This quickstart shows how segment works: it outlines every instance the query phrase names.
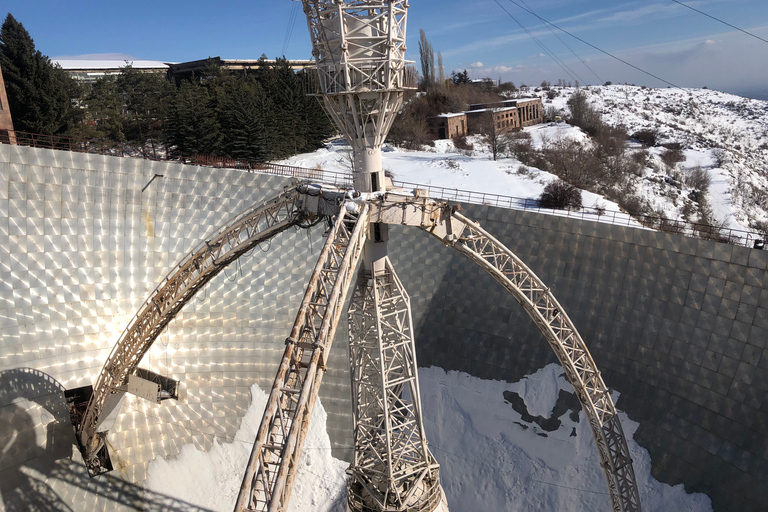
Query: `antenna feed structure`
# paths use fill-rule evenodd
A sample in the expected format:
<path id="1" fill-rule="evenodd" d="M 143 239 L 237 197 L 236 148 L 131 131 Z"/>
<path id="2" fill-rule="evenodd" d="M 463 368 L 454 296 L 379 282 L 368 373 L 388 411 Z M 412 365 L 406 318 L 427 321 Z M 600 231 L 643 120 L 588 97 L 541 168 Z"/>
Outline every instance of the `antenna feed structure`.
<path id="1" fill-rule="evenodd" d="M 312 53 L 316 60 L 320 90 L 326 110 L 347 139 L 354 152 L 354 185 L 356 190 L 367 192 L 385 190 L 385 179 L 381 161 L 381 147 L 403 102 L 404 91 L 416 88 L 415 71 L 408 67 L 409 61 L 405 60 L 405 37 L 408 2 L 404 0 L 302 0 L 313 47 Z"/>
<path id="2" fill-rule="evenodd" d="M 364 248 L 363 262 L 348 310 L 350 359 L 355 447 L 353 461 L 349 469 L 347 512 L 448 512 L 439 478 L 439 467 L 428 448 L 422 422 L 410 300 L 387 255 L 388 224 L 374 221 L 370 223 L 368 239 Z M 416 88 L 415 72 L 405 59 L 405 42 L 408 0 L 302 0 L 312 42 L 324 107 L 353 149 L 353 184 L 356 191 L 367 194 L 387 191 L 387 182 L 382 165 L 381 148 L 402 104 L 405 91 Z"/>

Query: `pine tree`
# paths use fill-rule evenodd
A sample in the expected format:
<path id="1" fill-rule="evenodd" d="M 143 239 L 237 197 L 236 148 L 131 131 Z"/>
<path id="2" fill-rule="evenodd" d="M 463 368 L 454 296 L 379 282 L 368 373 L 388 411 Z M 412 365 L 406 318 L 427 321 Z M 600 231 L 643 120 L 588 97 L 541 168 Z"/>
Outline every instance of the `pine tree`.
<path id="1" fill-rule="evenodd" d="M 307 72 L 302 72 L 297 75 L 298 83 L 301 93 L 301 103 L 300 107 L 302 124 L 305 128 L 305 147 L 301 148 L 301 152 L 311 152 L 323 146 L 325 140 L 331 136 L 336 132 L 336 128 L 326 112 L 324 110 L 318 98 L 306 94 L 303 92 L 309 90 L 313 79 Z"/>
<path id="2" fill-rule="evenodd" d="M 272 111 L 272 105 L 261 86 L 251 77 L 245 79 L 229 80 L 225 85 L 222 100 L 222 114 L 221 123 L 224 142 L 223 150 L 227 156 L 252 161 L 265 161 L 270 158 L 273 144 L 275 140 L 273 127 L 269 121 L 274 118 Z"/>
<path id="3" fill-rule="evenodd" d="M 174 151 L 185 155 L 200 154 L 223 156 L 258 162 L 284 158 L 300 152 L 316 151 L 335 130 L 316 98 L 305 95 L 310 78 L 302 73 L 295 73 L 283 57 L 274 65 L 263 62 L 247 75 L 236 74 L 219 69 L 204 73 L 193 81 L 183 81 L 174 96 L 169 112 L 167 128 L 167 142 L 173 146 Z"/>
<path id="4" fill-rule="evenodd" d="M 125 134 L 129 142 L 139 145 L 147 156 L 156 156 L 156 146 L 162 135 L 167 115 L 168 105 L 173 87 L 163 74 L 151 73 L 144 73 L 128 65 L 122 69 L 116 80 L 116 86 L 124 105 L 124 118 Z"/>
<path id="5" fill-rule="evenodd" d="M 173 146 L 173 152 L 185 156 L 190 156 L 198 154 L 207 155 L 220 155 L 222 137 L 215 104 L 207 88 L 188 80 L 184 80 L 174 95 L 170 105 L 167 138 L 169 145 Z"/>
<path id="6" fill-rule="evenodd" d="M 115 75 L 108 75 L 98 79 L 91 87 L 91 89 L 84 99 L 82 104 L 85 105 L 87 126 L 92 126 L 88 129 L 83 128 L 82 136 L 87 139 L 98 138 L 120 143 L 127 141 L 124 131 L 123 101 L 118 92 Z"/>
<path id="7" fill-rule="evenodd" d="M 76 122 L 79 114 L 78 110 L 72 107 L 71 100 L 79 96 L 78 86 L 63 69 L 52 64 L 49 58 L 36 49 L 32 38 L 23 26 L 9 12 L 0 29 L 0 66 L 3 72 L 9 104 L 15 128 L 20 131 L 45 134 L 59 134 L 67 132 Z"/>
<path id="8" fill-rule="evenodd" d="M 468 73 L 466 69 L 462 72 L 457 72 L 455 71 L 451 73 L 451 79 L 453 83 L 457 85 L 471 83 Z"/>

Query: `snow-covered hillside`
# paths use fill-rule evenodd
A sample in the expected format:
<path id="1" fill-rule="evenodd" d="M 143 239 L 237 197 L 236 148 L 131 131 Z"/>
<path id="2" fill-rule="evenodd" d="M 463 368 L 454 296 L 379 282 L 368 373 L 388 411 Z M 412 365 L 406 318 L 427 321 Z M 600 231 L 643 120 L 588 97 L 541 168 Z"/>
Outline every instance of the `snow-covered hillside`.
<path id="1" fill-rule="evenodd" d="M 711 179 L 707 199 L 715 224 L 736 230 L 755 231 L 760 222 L 768 222 L 768 103 L 704 89 L 653 89 L 633 86 L 619 85 L 582 87 L 606 123 L 625 126 L 630 135 L 643 130 L 656 131 L 659 146 L 647 148 L 647 162 L 639 175 L 627 177 L 632 190 L 647 201 L 653 211 L 673 220 L 684 219 L 695 221 L 686 211 L 691 205 L 690 197 L 694 190 L 683 178 L 698 167 Z M 383 165 L 400 181 L 510 196 L 535 200 L 555 175 L 533 167 L 527 167 L 508 154 L 494 162 L 479 136 L 469 138 L 475 149 L 470 152 L 457 150 L 449 139 L 436 141 L 434 147 L 424 147 L 422 151 L 409 151 L 390 146 L 384 146 Z M 311 154 L 298 155 L 283 162 L 290 165 L 339 171 L 351 171 L 350 147 L 339 141 Z M 589 138 L 584 132 L 561 121 L 526 128 L 535 147 L 554 144 L 563 139 L 574 139 L 588 146 Z M 546 106 L 561 110 L 567 115 L 567 101 L 577 88 L 555 88 L 557 97 L 547 100 L 547 91 L 538 92 Z M 670 168 L 662 163 L 663 144 L 681 143 L 685 160 Z M 618 204 L 586 191 L 583 198 L 584 208 L 596 207 L 612 213 L 620 210 Z M 640 143 L 629 141 L 629 152 L 643 151 Z"/>
<path id="2" fill-rule="evenodd" d="M 625 126 L 629 135 L 644 130 L 656 130 L 659 135 L 659 143 L 680 143 L 685 150 L 686 160 L 681 167 L 690 168 L 699 165 L 710 173 L 712 180 L 710 199 L 717 218 L 729 227 L 747 229 L 756 222 L 768 222 L 768 101 L 755 100 L 707 89 L 658 89 L 626 85 L 585 87 L 590 100 L 608 124 Z M 673 210 L 663 198 L 669 195 L 669 187 L 658 187 L 658 180 L 646 179 L 641 188 L 645 196 L 668 211 Z M 546 100 L 546 93 L 542 92 L 545 104 L 567 111 L 566 100 L 575 92 L 576 88 L 553 88 L 559 95 L 552 100 Z M 655 174 L 649 168 L 646 178 Z M 658 155 L 661 150 L 657 148 L 651 151 Z"/>

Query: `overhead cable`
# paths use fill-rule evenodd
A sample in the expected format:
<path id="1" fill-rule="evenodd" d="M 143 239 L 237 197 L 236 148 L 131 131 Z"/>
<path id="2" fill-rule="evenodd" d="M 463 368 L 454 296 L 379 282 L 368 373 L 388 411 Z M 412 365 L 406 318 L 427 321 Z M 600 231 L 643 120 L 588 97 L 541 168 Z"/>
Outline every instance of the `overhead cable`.
<path id="1" fill-rule="evenodd" d="M 527 33 L 529 37 L 537 43 L 547 55 L 552 59 L 574 80 L 578 80 L 584 83 L 587 83 L 552 52 L 540 41 L 513 15 L 497 0 L 494 0 L 505 13 L 511 18 Z"/>
<path id="2" fill-rule="evenodd" d="M 707 13 L 697 9 L 677 0 L 671 0 L 671 1 L 696 12 L 708 17 L 725 25 L 735 29 L 746 34 L 766 43 L 768 43 L 768 40 L 748 31 L 740 28 L 725 21 Z"/>
<path id="3" fill-rule="evenodd" d="M 626 61 L 609 52 L 590 43 L 553 23 L 546 20 L 532 11 L 524 7 L 519 3 L 514 0 L 508 0 L 512 3 L 524 10 L 535 16 L 543 22 L 547 23 L 577 40 L 589 46 L 630 67 L 656 79 L 668 85 L 679 89 L 683 88 L 641 68 Z M 498 4 L 498 0 L 494 0 L 496 1 Z"/>
<path id="4" fill-rule="evenodd" d="M 598 74 L 578 55 L 574 51 L 561 37 L 555 33 L 547 22 L 545 25 L 554 36 L 571 52 L 574 56 L 578 58 L 585 67 L 598 79 L 598 83 L 602 83 L 604 82 Z M 528 12 L 533 13 L 529 6 L 525 1 L 526 0 L 521 0 L 524 5 L 528 8 Z"/>
<path id="5" fill-rule="evenodd" d="M 297 17 L 299 3 L 294 1 L 292 8 L 291 14 L 290 14 L 287 28 L 283 43 L 282 54 L 285 58 L 286 51 L 292 37 L 292 35 L 295 25 Z"/>

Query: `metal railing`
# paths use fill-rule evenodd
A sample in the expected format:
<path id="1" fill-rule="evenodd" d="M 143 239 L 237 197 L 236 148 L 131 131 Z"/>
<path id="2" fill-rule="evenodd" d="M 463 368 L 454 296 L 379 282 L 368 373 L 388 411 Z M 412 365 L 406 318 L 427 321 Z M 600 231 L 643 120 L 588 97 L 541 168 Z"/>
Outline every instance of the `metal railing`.
<path id="1" fill-rule="evenodd" d="M 701 239 L 749 247 L 761 248 L 766 237 L 761 233 L 665 218 L 651 215 L 635 214 L 592 207 L 585 207 L 578 209 L 558 209 L 542 208 L 536 199 L 449 188 L 396 180 L 392 180 L 395 186 L 408 190 L 417 189 L 426 190 L 430 197 L 437 199 L 526 211 L 624 226 L 646 228 Z M 186 156 L 129 144 L 97 140 L 84 141 L 62 136 L 33 134 L 24 132 L 0 132 L 0 143 L 9 144 L 15 134 L 16 144 L 30 147 L 126 157 L 137 157 L 151 160 L 170 161 L 209 167 L 234 169 L 302 179 L 316 180 L 342 187 L 352 186 L 352 172 L 308 168 L 230 158 L 200 155 Z"/>

